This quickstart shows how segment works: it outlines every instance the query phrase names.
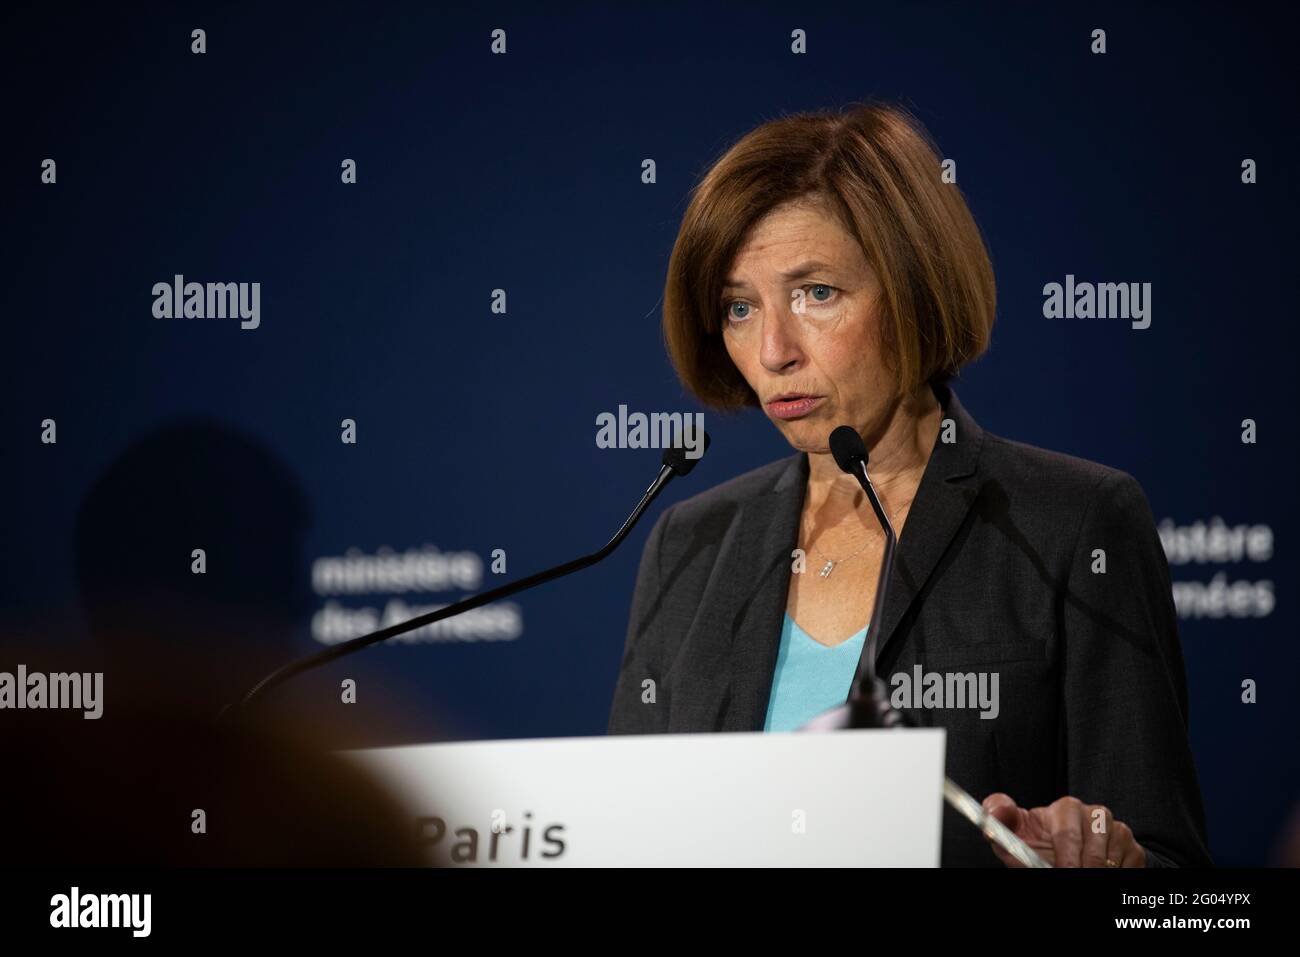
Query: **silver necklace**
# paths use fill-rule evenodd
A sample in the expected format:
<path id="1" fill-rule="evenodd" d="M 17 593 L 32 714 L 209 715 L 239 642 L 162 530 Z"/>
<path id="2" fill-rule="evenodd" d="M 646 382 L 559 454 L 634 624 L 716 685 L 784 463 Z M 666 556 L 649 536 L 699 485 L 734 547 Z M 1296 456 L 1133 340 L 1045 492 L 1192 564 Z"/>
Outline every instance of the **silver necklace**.
<path id="1" fill-rule="evenodd" d="M 862 553 L 872 543 L 869 541 L 851 555 L 841 559 L 831 559 L 823 553 L 810 540 L 809 545 L 819 558 L 826 560 L 819 573 L 819 578 L 824 579 L 828 578 L 836 566 L 848 561 Z M 901 506 L 890 516 L 891 524 L 895 522 L 898 513 L 902 510 Z"/>

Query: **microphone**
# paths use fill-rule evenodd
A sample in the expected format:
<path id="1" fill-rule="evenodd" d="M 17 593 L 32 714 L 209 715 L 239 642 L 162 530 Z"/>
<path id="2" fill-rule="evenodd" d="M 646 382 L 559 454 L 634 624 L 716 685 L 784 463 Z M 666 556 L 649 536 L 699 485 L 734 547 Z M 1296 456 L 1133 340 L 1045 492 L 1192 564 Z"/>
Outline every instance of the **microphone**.
<path id="1" fill-rule="evenodd" d="M 867 468 L 868 452 L 860 435 L 852 426 L 840 425 L 829 436 L 830 453 L 842 471 L 854 475 L 866 494 L 885 534 L 885 545 L 867 637 L 846 702 L 813 718 L 800 727 L 800 731 L 827 731 L 861 728 L 890 729 L 905 727 L 913 724 L 890 704 L 886 687 L 876 670 L 875 661 L 896 543 L 896 534 L 870 479 Z M 1027 867 L 1042 868 L 1050 867 L 1030 846 L 984 809 L 979 801 L 945 775 L 943 785 L 944 800 L 992 840 Z"/>
<path id="2" fill-rule="evenodd" d="M 664 450 L 660 471 L 629 516 L 610 540 L 597 551 L 532 575 L 377 631 L 354 638 L 283 666 L 261 680 L 236 703 L 226 705 L 217 719 L 222 721 L 230 712 L 241 710 L 273 688 L 297 675 L 398 635 L 456 615 L 594 565 L 608 556 L 623 541 L 647 508 L 673 478 L 689 474 L 707 452 L 711 439 L 705 431 L 700 455 L 693 459 L 688 457 L 684 448 L 674 447 Z"/>
<path id="3" fill-rule="evenodd" d="M 829 436 L 830 453 L 841 470 L 855 477 L 864 490 L 885 534 L 885 545 L 866 642 L 858 663 L 848 697 L 844 705 L 815 718 L 804 727 L 808 730 L 829 730 L 848 727 L 890 728 L 904 724 L 903 716 L 889 705 L 887 691 L 875 668 L 879 634 L 896 543 L 896 534 L 870 479 L 867 469 L 868 453 L 864 442 L 856 430 L 849 425 L 840 425 Z"/>

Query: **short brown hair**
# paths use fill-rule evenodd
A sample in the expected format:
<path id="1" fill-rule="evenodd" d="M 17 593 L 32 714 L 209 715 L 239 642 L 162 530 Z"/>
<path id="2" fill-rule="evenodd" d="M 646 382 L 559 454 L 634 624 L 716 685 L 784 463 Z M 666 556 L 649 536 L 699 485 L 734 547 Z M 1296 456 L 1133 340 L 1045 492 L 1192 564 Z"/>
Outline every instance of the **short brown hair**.
<path id="1" fill-rule="evenodd" d="M 880 278 L 885 320 L 882 338 L 902 392 L 911 392 L 923 383 L 947 380 L 988 347 L 996 304 L 993 270 L 981 233 L 955 183 L 942 182 L 939 154 L 922 125 L 896 105 L 862 101 L 836 111 L 794 114 L 769 121 L 746 134 L 717 160 L 695 188 L 672 251 L 664 293 L 663 330 L 668 353 L 684 385 L 706 405 L 723 410 L 759 404 L 755 395 L 730 359 L 722 339 L 722 297 L 727 271 L 753 223 L 778 205 L 813 195 L 827 199 Z"/>

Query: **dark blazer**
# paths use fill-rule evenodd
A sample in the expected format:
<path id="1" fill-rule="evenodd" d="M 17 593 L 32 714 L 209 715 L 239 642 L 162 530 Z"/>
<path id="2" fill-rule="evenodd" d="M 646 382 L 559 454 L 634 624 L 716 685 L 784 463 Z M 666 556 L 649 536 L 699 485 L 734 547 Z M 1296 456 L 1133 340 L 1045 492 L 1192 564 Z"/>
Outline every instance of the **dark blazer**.
<path id="1" fill-rule="evenodd" d="M 978 709 L 909 709 L 915 724 L 947 728 L 947 774 L 979 799 L 1002 790 L 1024 807 L 1044 806 L 1067 794 L 1109 808 L 1147 850 L 1149 865 L 1209 865 L 1203 808 L 1187 734 L 1187 691 L 1168 566 L 1144 492 L 1132 475 L 1103 465 L 1007 440 L 983 431 L 946 385 L 933 388 L 955 428 L 954 442 L 936 441 L 898 544 L 879 636 L 877 668 L 884 679 L 920 664 L 926 672 L 998 672 L 1000 714 L 981 719 Z M 664 510 L 648 539 L 639 567 L 623 659 L 610 714 L 609 733 L 761 731 L 771 690 L 808 471 L 807 454 L 799 453 L 740 476 Z M 941 859 L 944 865 L 999 865 L 982 835 L 946 806 Z M 654 703 L 642 702 L 645 679 L 655 682 Z M 1105 572 L 1094 572 L 1096 548 L 1105 552 Z"/>

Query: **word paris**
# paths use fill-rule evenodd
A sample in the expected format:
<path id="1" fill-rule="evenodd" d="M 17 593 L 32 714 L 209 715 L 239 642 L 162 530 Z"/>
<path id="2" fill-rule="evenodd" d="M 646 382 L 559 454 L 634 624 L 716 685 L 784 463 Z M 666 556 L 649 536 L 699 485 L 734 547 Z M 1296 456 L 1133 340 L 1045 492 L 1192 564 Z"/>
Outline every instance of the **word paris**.
<path id="1" fill-rule="evenodd" d="M 84 719 L 99 719 L 103 712 L 103 698 L 102 693 L 103 673 L 54 673 L 47 675 L 37 672 L 28 672 L 25 665 L 18 664 L 16 675 L 8 672 L 0 672 L 0 709 L 71 709 L 84 710 Z"/>
<path id="2" fill-rule="evenodd" d="M 618 413 L 602 412 L 595 418 L 598 428 L 596 443 L 598 448 L 652 448 L 661 449 L 681 447 L 686 450 L 686 459 L 698 459 L 703 454 L 704 430 L 703 413 L 652 413 L 648 416 L 639 412 L 628 414 L 626 405 L 619 404 Z"/>
<path id="3" fill-rule="evenodd" d="M 1043 287 L 1044 302 L 1043 315 L 1048 318 L 1119 318 L 1132 320 L 1131 327 L 1135 329 L 1147 329 L 1151 323 L 1151 283 L 1075 283 L 1073 274 L 1067 274 L 1065 285 L 1051 281 Z"/>
<path id="4" fill-rule="evenodd" d="M 154 284 L 152 290 L 154 296 L 153 313 L 154 318 L 241 318 L 241 329 L 257 329 L 260 323 L 260 282 L 201 283 L 184 281 L 182 274 L 176 274 L 172 283 L 161 281 Z"/>

